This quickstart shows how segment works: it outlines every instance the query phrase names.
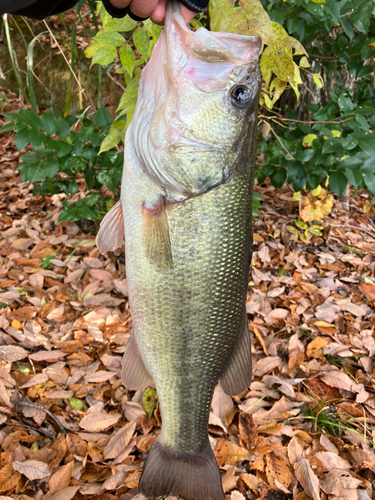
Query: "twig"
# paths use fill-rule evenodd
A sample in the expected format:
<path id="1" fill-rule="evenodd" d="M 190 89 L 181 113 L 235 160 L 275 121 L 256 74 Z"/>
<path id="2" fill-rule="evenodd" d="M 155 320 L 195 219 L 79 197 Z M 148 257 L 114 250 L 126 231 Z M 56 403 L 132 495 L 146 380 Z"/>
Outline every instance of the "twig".
<path id="1" fill-rule="evenodd" d="M 20 424 L 9 422 L 3 422 L 2 426 L 3 425 L 7 425 L 10 426 L 21 427 L 35 431 L 35 432 L 43 434 L 46 437 L 52 441 L 54 441 L 56 437 L 56 435 L 51 432 L 46 430 L 46 429 L 34 427 L 26 424 Z"/>
<path id="2" fill-rule="evenodd" d="M 58 419 L 48 410 L 42 406 L 22 401 L 20 402 L 19 402 L 17 406 L 22 406 L 37 409 L 43 411 L 53 419 L 59 427 L 62 432 L 66 434 L 66 430 Z"/>
<path id="3" fill-rule="evenodd" d="M 57 41 L 53 33 L 50 28 L 46 22 L 47 21 L 43 21 L 46 27 L 49 32 L 51 37 L 54 41 L 63 57 L 71 72 L 78 85 L 80 93 L 85 93 L 85 88 L 84 90 L 79 80 L 72 69 L 60 45 Z"/>
<path id="4" fill-rule="evenodd" d="M 292 159 L 294 162 L 295 160 L 295 159 L 289 151 L 287 150 L 278 136 L 271 126 L 270 125 L 270 129 L 271 131 L 277 139 L 282 147 L 286 152 Z"/>

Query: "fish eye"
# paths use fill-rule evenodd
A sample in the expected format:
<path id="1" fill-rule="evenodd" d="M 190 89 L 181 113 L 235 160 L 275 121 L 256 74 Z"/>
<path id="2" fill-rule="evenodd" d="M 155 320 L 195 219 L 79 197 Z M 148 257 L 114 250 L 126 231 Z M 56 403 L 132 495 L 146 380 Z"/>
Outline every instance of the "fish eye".
<path id="1" fill-rule="evenodd" d="M 252 99 L 252 94 L 247 86 L 243 85 L 238 85 L 233 88 L 232 88 L 230 92 L 230 96 L 232 101 L 236 106 L 237 107 L 242 108 L 246 106 Z"/>

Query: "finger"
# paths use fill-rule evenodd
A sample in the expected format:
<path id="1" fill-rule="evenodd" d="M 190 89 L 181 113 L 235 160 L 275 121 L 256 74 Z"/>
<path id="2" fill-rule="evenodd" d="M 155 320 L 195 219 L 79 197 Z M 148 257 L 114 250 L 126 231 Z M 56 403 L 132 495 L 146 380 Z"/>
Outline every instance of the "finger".
<path id="1" fill-rule="evenodd" d="M 150 18 L 155 24 L 160 25 L 164 25 L 165 18 L 166 12 L 166 0 L 160 0 L 157 6 L 150 16 Z M 186 22 L 188 22 L 194 18 L 198 14 L 190 10 L 186 7 L 180 3 L 182 14 Z"/>
<path id="2" fill-rule="evenodd" d="M 141 18 L 148 18 L 152 13 L 154 11 L 158 4 L 158 0 L 133 0 L 130 5 L 130 9 L 132 13 Z"/>
<path id="3" fill-rule="evenodd" d="M 110 0 L 110 2 L 112 5 L 114 7 L 118 9 L 123 9 L 127 7 L 130 3 L 131 0 Z"/>

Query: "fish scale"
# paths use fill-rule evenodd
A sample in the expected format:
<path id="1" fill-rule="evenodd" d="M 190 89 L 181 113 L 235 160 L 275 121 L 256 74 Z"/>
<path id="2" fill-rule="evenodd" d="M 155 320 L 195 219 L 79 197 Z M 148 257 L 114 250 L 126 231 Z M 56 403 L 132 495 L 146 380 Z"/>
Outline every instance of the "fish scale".
<path id="1" fill-rule="evenodd" d="M 208 438 L 208 422 L 213 391 L 218 381 L 227 395 L 236 395 L 248 388 L 251 382 L 251 348 L 245 304 L 251 246 L 251 225 L 256 123 L 260 86 L 258 59 L 260 40 L 256 37 L 210 32 L 203 28 L 194 32 L 184 23 L 177 0 L 168 3 L 165 27 L 147 65 L 142 72 L 136 109 L 126 135 L 121 200 L 102 221 L 97 240 L 101 252 L 118 248 L 125 232 L 126 270 L 133 329 L 125 351 L 122 368 L 122 382 L 130 390 L 143 389 L 153 382 L 156 388 L 162 416 L 162 430 L 149 451 L 139 483 L 139 492 L 152 499 L 176 495 L 188 500 L 224 500 L 220 473 Z"/>

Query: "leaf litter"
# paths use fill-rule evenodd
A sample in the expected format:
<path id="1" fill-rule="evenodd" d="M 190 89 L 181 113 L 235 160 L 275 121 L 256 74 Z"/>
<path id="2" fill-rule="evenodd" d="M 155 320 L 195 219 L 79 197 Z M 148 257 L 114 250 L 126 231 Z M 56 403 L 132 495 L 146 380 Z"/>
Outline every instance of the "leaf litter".
<path id="1" fill-rule="evenodd" d="M 321 221 L 322 230 L 307 238 L 287 229 L 300 219 L 298 203 L 288 185 L 276 190 L 266 183 L 255 188 L 264 198 L 261 217 L 254 220 L 254 249 L 246 307 L 252 339 L 254 379 L 249 390 L 231 399 L 218 386 L 213 399 L 209 425 L 210 441 L 219 465 L 226 497 L 231 500 L 374 499 L 375 471 L 375 315 L 375 209 L 365 212 L 360 208 L 370 203 L 368 192 L 362 190 L 353 196 L 349 214 L 336 198 L 332 212 Z M 1 140 L 0 193 L 0 498 L 49 499 L 145 500 L 137 489 L 143 463 L 162 426 L 156 390 L 128 391 L 120 379 L 121 361 L 132 326 L 128 300 L 125 264 L 122 251 L 100 257 L 92 235 L 83 233 L 78 223 L 56 223 L 61 209 L 61 195 L 45 196 L 33 195 L 31 185 L 20 182 L 16 169 L 19 159 L 11 133 L 4 134 Z M 10 106 L 18 106 L 17 97 L 10 95 Z"/>

